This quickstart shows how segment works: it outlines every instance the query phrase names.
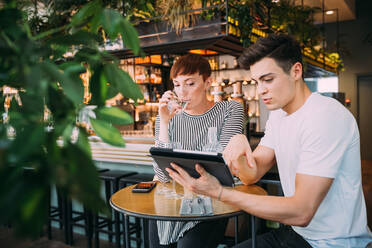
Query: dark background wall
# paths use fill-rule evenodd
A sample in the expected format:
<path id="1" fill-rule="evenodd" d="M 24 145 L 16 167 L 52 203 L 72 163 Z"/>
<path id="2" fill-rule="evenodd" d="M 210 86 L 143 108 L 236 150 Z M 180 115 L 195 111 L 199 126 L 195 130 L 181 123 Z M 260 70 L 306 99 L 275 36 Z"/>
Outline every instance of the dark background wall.
<path id="1" fill-rule="evenodd" d="M 346 98 L 351 99 L 351 104 L 349 108 L 355 117 L 357 117 L 357 79 L 359 75 L 372 75 L 372 0 L 356 0 L 356 13 L 357 19 L 352 21 L 339 22 L 340 43 L 340 47 L 344 48 L 350 53 L 343 56 L 345 70 L 339 73 L 339 92 L 346 92 Z M 335 42 L 336 30 L 336 23 L 326 24 L 325 31 L 327 40 L 327 44 L 331 44 Z M 367 36 L 369 33 L 369 43 L 367 40 Z"/>

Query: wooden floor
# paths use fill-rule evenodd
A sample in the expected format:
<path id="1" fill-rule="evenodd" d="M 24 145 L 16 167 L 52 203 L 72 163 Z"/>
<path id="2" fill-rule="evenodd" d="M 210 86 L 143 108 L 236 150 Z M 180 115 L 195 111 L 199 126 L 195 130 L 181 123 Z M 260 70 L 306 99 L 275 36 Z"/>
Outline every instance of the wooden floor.
<path id="1" fill-rule="evenodd" d="M 12 229 L 4 227 L 0 227 L 0 247 L 3 248 L 70 248 L 74 247 L 79 248 L 86 248 L 87 246 L 86 238 L 82 235 L 74 234 L 74 245 L 72 246 L 66 245 L 63 241 L 63 232 L 60 230 L 53 227 L 52 232 L 53 240 L 48 240 L 46 233 L 44 234 L 46 235 L 35 240 L 25 239 L 21 239 L 15 236 Z M 100 244 L 100 248 L 114 248 L 116 244 L 101 240 Z"/>

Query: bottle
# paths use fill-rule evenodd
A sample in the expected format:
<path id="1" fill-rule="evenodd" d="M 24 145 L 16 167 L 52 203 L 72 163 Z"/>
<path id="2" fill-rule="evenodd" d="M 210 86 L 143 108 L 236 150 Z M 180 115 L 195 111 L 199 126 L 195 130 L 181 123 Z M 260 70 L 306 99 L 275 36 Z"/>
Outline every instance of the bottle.
<path id="1" fill-rule="evenodd" d="M 226 69 L 227 68 L 227 64 L 226 61 L 222 61 L 221 65 L 221 69 Z"/>
<path id="2" fill-rule="evenodd" d="M 221 153 L 223 152 L 223 148 L 219 141 L 218 142 L 217 133 L 217 127 L 209 127 L 208 130 L 208 143 L 204 146 L 203 146 L 202 150 L 206 152 L 216 152 Z"/>
<path id="3" fill-rule="evenodd" d="M 233 61 L 233 68 L 238 68 L 238 63 L 236 58 L 234 58 Z"/>
<path id="4" fill-rule="evenodd" d="M 242 82 L 238 81 L 233 84 L 233 94 L 231 94 L 231 98 L 236 101 L 242 104 L 244 112 L 246 112 L 246 106 L 244 98 L 243 100 L 242 87 Z"/>

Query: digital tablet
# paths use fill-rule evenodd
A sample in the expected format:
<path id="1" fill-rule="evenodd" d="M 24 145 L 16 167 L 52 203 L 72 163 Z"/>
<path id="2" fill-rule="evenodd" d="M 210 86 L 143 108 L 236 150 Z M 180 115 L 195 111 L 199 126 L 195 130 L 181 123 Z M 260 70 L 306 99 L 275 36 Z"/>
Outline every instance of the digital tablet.
<path id="1" fill-rule="evenodd" d="M 170 149 L 166 148 L 150 147 L 150 153 L 154 160 L 165 175 L 169 176 L 167 171 L 164 169 L 168 168 L 172 168 L 170 164 L 172 162 L 176 163 L 186 171 L 188 172 L 190 176 L 197 178 L 201 175 L 195 170 L 195 164 L 198 163 L 202 165 L 206 171 L 214 176 L 219 180 L 222 185 L 229 186 L 233 186 L 234 182 L 233 177 L 230 171 L 223 158 L 222 154 L 218 153 L 183 150 Z"/>

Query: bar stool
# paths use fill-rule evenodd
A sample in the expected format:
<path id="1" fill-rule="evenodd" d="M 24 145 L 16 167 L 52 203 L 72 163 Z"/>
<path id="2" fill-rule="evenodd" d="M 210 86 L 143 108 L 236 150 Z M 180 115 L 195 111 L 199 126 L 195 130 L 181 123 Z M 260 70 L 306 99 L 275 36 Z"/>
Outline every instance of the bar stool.
<path id="1" fill-rule="evenodd" d="M 55 188 L 57 200 L 57 205 L 52 205 L 50 197 L 49 203 L 48 210 L 49 208 L 48 227 L 48 239 L 52 239 L 52 222 L 57 222 L 59 226 L 59 228 L 61 231 L 64 227 L 65 220 L 64 222 L 63 202 L 62 197 L 58 189 L 56 188 Z M 67 235 L 65 231 L 65 242 L 67 242 Z"/>
<path id="2" fill-rule="evenodd" d="M 270 190 L 271 191 L 271 195 L 282 196 L 284 196 L 283 190 L 281 184 L 279 174 L 276 172 L 267 172 L 258 182 L 257 184 L 262 187 L 270 194 Z M 279 223 L 271 222 L 271 223 L 276 225 L 272 226 L 268 226 L 268 222 L 267 220 L 259 219 L 260 220 L 260 224 L 258 225 L 263 232 L 267 232 L 268 231 L 273 229 L 271 228 L 277 228 L 283 226 L 283 224 Z M 272 192 L 271 188 L 268 187 L 273 186 L 276 192 Z"/>
<path id="3" fill-rule="evenodd" d="M 277 194 L 280 196 L 284 196 L 280 180 L 279 174 L 277 173 L 272 172 L 268 172 L 259 180 L 258 184 L 266 189 L 268 185 L 274 185 L 277 190 Z"/>
<path id="4" fill-rule="evenodd" d="M 99 216 L 97 213 L 94 217 L 94 226 L 95 246 L 99 247 L 99 232 L 107 233 L 109 236 L 109 241 L 112 242 L 112 235 L 115 235 L 116 247 L 120 248 L 120 238 L 121 234 L 120 229 L 120 216 L 118 212 L 114 210 L 114 219 L 110 217 Z M 137 174 L 137 172 L 126 171 L 116 170 L 110 170 L 99 174 L 100 179 L 104 181 L 105 189 L 105 194 L 106 202 L 108 205 L 112 194 L 119 190 L 119 180 L 126 177 Z M 112 228 L 113 224 L 115 226 L 115 230 L 113 232 Z M 107 227 L 107 230 L 103 229 Z"/>
<path id="5" fill-rule="evenodd" d="M 57 205 L 53 206 L 50 201 L 49 209 L 48 234 L 48 238 L 52 239 L 51 227 L 53 221 L 59 223 L 59 228 L 64 229 L 65 243 L 71 245 L 73 244 L 73 228 L 76 226 L 81 227 L 85 229 L 85 236 L 87 236 L 87 246 L 92 248 L 93 228 L 93 215 L 84 205 L 82 211 L 73 210 L 73 204 L 71 200 L 67 198 L 67 196 L 58 189 L 56 187 Z M 108 171 L 108 169 L 96 169 L 100 173 Z"/>
<path id="6" fill-rule="evenodd" d="M 130 240 L 135 240 L 136 244 L 136 247 L 141 247 L 141 240 L 144 240 L 145 246 L 146 247 L 148 247 L 148 245 L 146 246 L 148 239 L 147 240 L 148 226 L 147 221 L 143 219 L 139 220 L 139 219 L 134 217 L 134 223 L 128 223 L 129 225 L 129 234 Z M 122 178 L 119 182 L 120 186 L 120 188 L 123 188 L 141 182 L 148 181 L 152 181 L 154 176 L 154 174 L 144 173 L 139 173 L 134 175 Z M 134 237 L 130 237 L 130 236 L 133 232 L 137 235 Z M 123 221 L 123 229 L 125 229 L 124 227 L 125 223 Z M 141 230 L 143 230 L 142 234 Z M 141 234 L 143 235 L 141 238 Z M 125 247 L 128 248 L 130 247 Z"/>

